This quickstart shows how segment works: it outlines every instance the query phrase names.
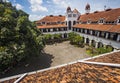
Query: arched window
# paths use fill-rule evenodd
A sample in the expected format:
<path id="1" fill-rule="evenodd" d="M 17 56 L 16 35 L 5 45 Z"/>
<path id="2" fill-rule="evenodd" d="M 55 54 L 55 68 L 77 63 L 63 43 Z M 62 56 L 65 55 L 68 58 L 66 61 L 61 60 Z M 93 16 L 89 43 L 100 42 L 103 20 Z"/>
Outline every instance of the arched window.
<path id="1" fill-rule="evenodd" d="M 73 21 L 73 25 L 77 24 L 76 23 L 76 21 Z"/>

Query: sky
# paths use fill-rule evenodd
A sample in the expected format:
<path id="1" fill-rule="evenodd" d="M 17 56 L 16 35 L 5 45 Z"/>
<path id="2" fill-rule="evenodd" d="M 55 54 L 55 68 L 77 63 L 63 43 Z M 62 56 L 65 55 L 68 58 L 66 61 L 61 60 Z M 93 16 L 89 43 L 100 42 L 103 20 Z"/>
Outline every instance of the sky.
<path id="1" fill-rule="evenodd" d="M 39 20 L 45 16 L 50 15 L 65 15 L 66 11 L 66 9 L 69 5 L 70 6 L 72 10 L 76 8 L 81 14 L 84 14 L 85 12 L 85 7 L 87 3 L 89 3 L 91 8 L 90 12 L 93 13 L 91 12 L 98 11 L 102 11 L 104 10 L 104 6 L 106 6 L 106 8 L 120 8 L 120 0 L 6 0 L 10 2 L 11 2 L 14 7 L 15 5 L 18 10 L 22 9 L 23 10 L 27 13 L 29 14 L 29 18 L 32 22 L 33 21 Z"/>

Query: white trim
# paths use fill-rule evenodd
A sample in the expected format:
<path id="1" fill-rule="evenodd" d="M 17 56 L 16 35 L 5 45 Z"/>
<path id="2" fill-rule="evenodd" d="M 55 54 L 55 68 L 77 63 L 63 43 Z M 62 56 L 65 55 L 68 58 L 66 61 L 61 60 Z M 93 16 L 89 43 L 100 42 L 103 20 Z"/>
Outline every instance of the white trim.
<path id="1" fill-rule="evenodd" d="M 26 73 L 24 74 L 13 83 L 18 83 L 28 74 Z"/>
<path id="2" fill-rule="evenodd" d="M 96 62 L 86 61 L 80 61 L 78 62 L 90 64 L 101 65 L 114 67 L 120 68 L 120 64 L 107 63 L 100 62 Z"/>
<path id="3" fill-rule="evenodd" d="M 92 57 L 86 58 L 79 61 L 84 61 L 97 58 L 108 55 L 109 54 L 116 53 L 114 52 L 119 52 L 120 50 L 116 50 L 111 52 L 103 54 L 102 54 Z"/>

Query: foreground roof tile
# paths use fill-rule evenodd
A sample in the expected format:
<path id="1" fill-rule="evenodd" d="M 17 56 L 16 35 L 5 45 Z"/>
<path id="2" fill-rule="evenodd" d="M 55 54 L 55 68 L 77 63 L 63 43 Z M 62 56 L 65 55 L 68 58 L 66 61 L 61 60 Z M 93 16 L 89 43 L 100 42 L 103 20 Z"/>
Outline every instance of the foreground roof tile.
<path id="1" fill-rule="evenodd" d="M 120 51 L 115 53 L 114 53 L 103 56 L 96 58 L 88 60 L 88 61 L 99 62 L 109 63 L 120 64 Z"/>
<path id="2" fill-rule="evenodd" d="M 87 64 L 78 62 L 78 63 L 73 64 L 59 68 L 54 69 L 38 73 L 30 75 L 24 78 L 20 83 L 35 83 L 33 82 L 40 83 L 107 83 L 105 82 L 112 83 L 119 83 L 120 81 L 120 68 L 111 67 L 107 66 L 95 65 L 91 64 Z"/>

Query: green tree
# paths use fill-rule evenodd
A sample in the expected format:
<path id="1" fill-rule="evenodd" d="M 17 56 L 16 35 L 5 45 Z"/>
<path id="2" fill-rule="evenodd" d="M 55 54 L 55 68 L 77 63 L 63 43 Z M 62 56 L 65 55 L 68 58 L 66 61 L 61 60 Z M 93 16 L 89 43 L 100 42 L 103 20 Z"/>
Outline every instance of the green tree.
<path id="1" fill-rule="evenodd" d="M 83 43 L 83 39 L 80 35 L 76 35 L 74 38 L 74 43 L 78 45 L 82 45 Z"/>
<path id="2" fill-rule="evenodd" d="M 43 37 L 42 39 L 41 33 L 36 27 L 34 22 L 30 22 L 28 18 L 29 15 L 23 11 L 22 10 L 18 10 L 14 7 L 12 7 L 11 3 L 3 2 L 4 3 L 0 3 L 0 31 L 1 29 L 0 36 L 0 72 L 2 72 L 14 66 L 23 59 L 25 59 L 27 57 L 40 55 L 40 53 L 44 46 L 43 41 Z"/>
<path id="3" fill-rule="evenodd" d="M 68 39 L 69 39 L 71 44 L 74 44 L 74 39 L 77 34 L 73 32 L 72 32 L 68 34 Z"/>

